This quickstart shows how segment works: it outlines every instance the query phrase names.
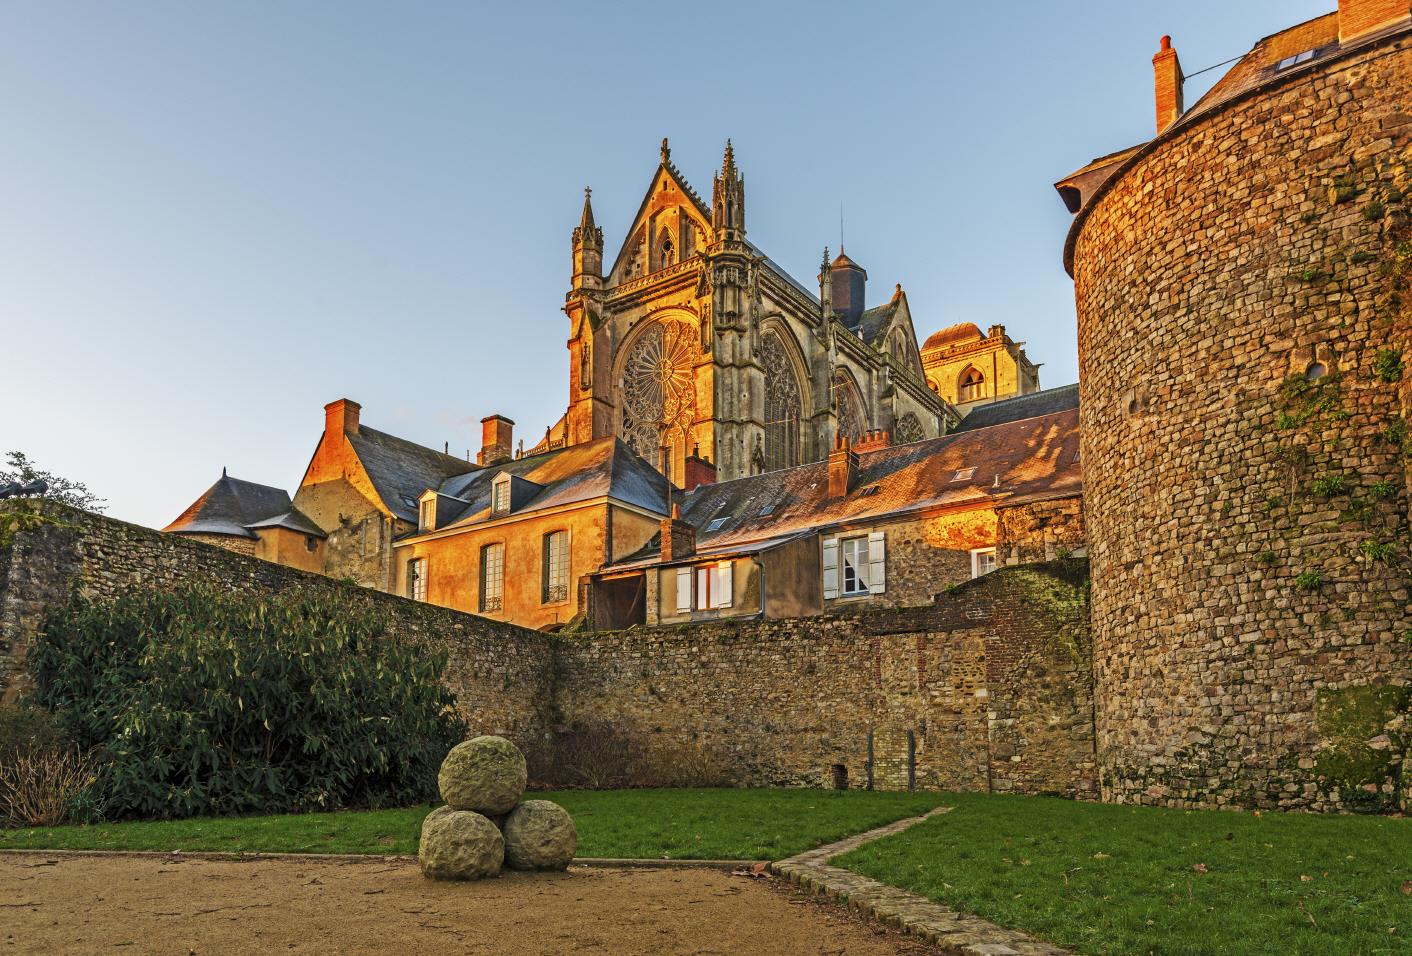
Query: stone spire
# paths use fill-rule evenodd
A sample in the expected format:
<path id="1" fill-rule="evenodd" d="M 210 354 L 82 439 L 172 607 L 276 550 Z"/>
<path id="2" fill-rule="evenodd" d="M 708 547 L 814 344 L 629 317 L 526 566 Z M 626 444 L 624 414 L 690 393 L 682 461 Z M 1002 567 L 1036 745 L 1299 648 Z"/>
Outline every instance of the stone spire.
<path id="1" fill-rule="evenodd" d="M 712 209 L 712 224 L 718 240 L 743 240 L 745 236 L 745 195 L 743 178 L 736 165 L 732 144 L 728 139 L 721 171 L 715 176 Z"/>
<path id="2" fill-rule="evenodd" d="M 831 263 L 828 246 L 824 247 L 818 280 L 820 287 L 821 315 L 826 320 L 832 317 L 832 296 Z"/>
<path id="3" fill-rule="evenodd" d="M 596 226 L 591 205 L 591 188 L 586 187 L 580 223 L 572 232 L 573 263 L 573 287 L 578 288 L 586 286 L 597 286 L 602 277 L 602 266 L 604 242 L 602 229 Z"/>

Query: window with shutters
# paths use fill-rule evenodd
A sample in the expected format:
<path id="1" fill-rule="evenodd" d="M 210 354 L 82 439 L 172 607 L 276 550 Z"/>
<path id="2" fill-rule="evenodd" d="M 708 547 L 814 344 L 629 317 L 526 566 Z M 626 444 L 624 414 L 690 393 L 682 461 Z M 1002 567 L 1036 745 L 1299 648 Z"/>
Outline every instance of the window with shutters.
<path id="1" fill-rule="evenodd" d="M 499 611 L 503 607 L 504 547 L 502 543 L 487 544 L 481 548 L 480 575 L 480 596 L 479 607 L 482 612 Z"/>
<path id="2" fill-rule="evenodd" d="M 693 569 L 689 567 L 676 569 L 676 609 L 678 613 L 689 613 L 692 608 L 692 583 Z"/>
<path id="3" fill-rule="evenodd" d="M 846 596 L 869 593 L 868 573 L 870 564 L 869 557 L 868 538 L 864 536 L 841 539 L 840 549 L 842 593 Z"/>
<path id="4" fill-rule="evenodd" d="M 865 535 L 824 539 L 823 544 L 823 582 L 825 599 L 832 599 L 884 593 L 886 589 L 886 569 L 885 532 L 876 531 Z"/>
<path id="5" fill-rule="evenodd" d="M 549 533 L 543 538 L 542 603 L 562 602 L 568 600 L 569 563 L 568 532 L 562 530 Z"/>
<path id="6" fill-rule="evenodd" d="M 732 562 L 727 561 L 714 564 L 698 566 L 696 572 L 695 606 L 697 610 L 714 610 L 732 607 L 733 601 L 733 567 Z"/>

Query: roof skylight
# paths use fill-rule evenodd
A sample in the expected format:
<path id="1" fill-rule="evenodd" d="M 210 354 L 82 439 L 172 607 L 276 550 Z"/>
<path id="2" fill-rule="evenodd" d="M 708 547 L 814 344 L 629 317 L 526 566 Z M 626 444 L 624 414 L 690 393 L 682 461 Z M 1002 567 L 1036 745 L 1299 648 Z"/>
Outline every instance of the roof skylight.
<path id="1" fill-rule="evenodd" d="M 714 518 L 710 521 L 706 528 L 706 532 L 713 532 L 718 530 L 729 520 L 729 516 Z"/>
<path id="2" fill-rule="evenodd" d="M 758 515 L 763 517 L 771 514 L 774 510 L 774 504 L 767 504 L 759 511 Z"/>
<path id="3" fill-rule="evenodd" d="M 1311 49 L 1292 56 L 1287 57 L 1279 61 L 1276 67 L 1276 71 L 1281 71 L 1306 62 L 1312 59 L 1316 51 Z"/>
<path id="4" fill-rule="evenodd" d="M 976 471 L 975 467 L 957 470 L 951 480 L 954 482 L 970 480 L 974 477 Z"/>

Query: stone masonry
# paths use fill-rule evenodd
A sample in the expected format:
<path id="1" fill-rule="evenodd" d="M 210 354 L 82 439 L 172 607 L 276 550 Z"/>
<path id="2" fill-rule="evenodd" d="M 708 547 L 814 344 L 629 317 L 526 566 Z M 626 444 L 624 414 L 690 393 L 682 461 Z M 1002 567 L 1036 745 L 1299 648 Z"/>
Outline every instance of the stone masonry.
<path id="1" fill-rule="evenodd" d="M 1299 69 L 1281 71 L 1228 101 L 1187 116 L 1131 156 L 1079 214 L 1067 250 L 1078 310 L 1086 505 L 1093 572 L 1092 602 L 1099 756 L 1105 799 L 1161 804 L 1395 810 L 1412 680 L 1412 612 L 1409 608 L 1406 357 L 1412 341 L 1406 282 L 1412 263 L 1408 194 L 1412 187 L 1412 36 L 1405 30 Z"/>
<path id="2" fill-rule="evenodd" d="M 803 619 L 687 625 L 649 630 L 553 636 L 373 591 L 358 590 L 387 612 L 392 632 L 421 638 L 449 653 L 446 679 L 474 733 L 500 733 L 530 751 L 557 728 L 604 720 L 638 736 L 649 749 L 688 746 L 724 759 L 742 785 L 834 786 L 842 768 L 850 787 L 963 789 L 1093 796 L 1097 790 L 1084 563 L 1008 568 L 941 594 L 934 605 Z M 24 684 L 12 669 L 36 634 L 45 609 L 65 599 L 73 588 L 101 600 L 133 587 L 208 582 L 249 594 L 253 598 L 291 588 L 349 589 L 340 582 L 87 513 L 47 506 L 53 524 L 16 534 L 8 550 L 0 548 L 0 663 L 0 690 L 12 701 Z"/>

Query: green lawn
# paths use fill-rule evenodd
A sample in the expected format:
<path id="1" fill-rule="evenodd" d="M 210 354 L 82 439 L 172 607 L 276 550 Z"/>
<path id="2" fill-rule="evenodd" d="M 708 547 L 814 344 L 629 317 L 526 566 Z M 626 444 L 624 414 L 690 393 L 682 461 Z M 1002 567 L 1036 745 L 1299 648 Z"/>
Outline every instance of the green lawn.
<path id="1" fill-rule="evenodd" d="M 951 812 L 834 860 L 836 864 L 1087 954 L 1412 954 L 1412 882 L 1412 838 L 1412 820 L 1371 817 L 1192 811 L 1077 803 L 1059 799 L 949 794 Z"/>
<path id="2" fill-rule="evenodd" d="M 943 795 L 848 791 L 699 789 L 682 790 L 568 791 L 529 795 L 558 802 L 571 812 L 579 832 L 579 856 L 667 859 L 778 859 L 908 816 L 918 815 L 940 804 Z M 38 829 L 0 830 L 0 848 L 300 852 L 367 854 L 415 854 L 421 822 L 430 806 L 404 809 L 109 824 Z"/>

